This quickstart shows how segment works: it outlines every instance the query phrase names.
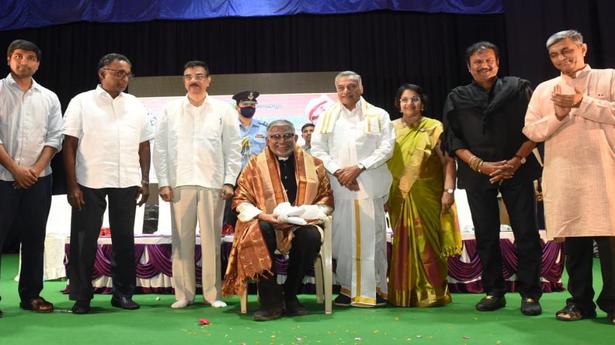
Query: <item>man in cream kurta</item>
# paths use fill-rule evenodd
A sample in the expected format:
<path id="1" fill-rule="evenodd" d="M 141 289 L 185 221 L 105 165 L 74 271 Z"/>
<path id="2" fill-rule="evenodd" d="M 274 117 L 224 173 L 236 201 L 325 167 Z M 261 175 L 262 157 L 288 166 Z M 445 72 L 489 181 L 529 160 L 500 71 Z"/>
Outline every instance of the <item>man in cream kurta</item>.
<path id="1" fill-rule="evenodd" d="M 337 260 L 336 278 L 341 286 L 341 292 L 334 302 L 339 306 L 369 306 L 382 305 L 386 303 L 387 286 L 386 275 L 387 271 L 386 238 L 384 206 L 392 180 L 391 174 L 385 163 L 391 156 L 395 138 L 388 113 L 368 103 L 361 97 L 363 90 L 360 76 L 351 70 L 337 74 L 335 84 L 339 101 L 328 110 L 318 122 L 312 138 L 311 154 L 322 160 L 329 174 L 334 195 L 335 207 L 333 218 L 333 255 Z"/>
<path id="2" fill-rule="evenodd" d="M 547 234 L 549 238 L 565 238 L 566 266 L 569 277 L 568 289 L 572 295 L 565 308 L 556 314 L 558 319 L 567 321 L 596 316 L 592 285 L 592 241 L 597 241 L 602 271 L 603 289 L 597 301 L 598 306 L 608 314 L 611 323 L 615 323 L 615 95 L 615 69 L 594 70 L 583 61 L 587 50 L 580 33 L 571 29 L 553 34 L 547 41 L 547 47 L 552 64 L 562 72 L 560 76 L 542 83 L 536 89 L 528 106 L 523 133 L 535 142 L 545 141 L 545 157 L 543 177 L 543 189 Z"/>
<path id="3" fill-rule="evenodd" d="M 173 223 L 172 236 L 172 267 L 176 301 L 171 308 L 183 308 L 194 302 L 196 288 L 194 255 L 195 231 L 198 219 L 201 243 L 202 290 L 205 302 L 215 307 L 223 307 L 227 305 L 220 300 L 221 287 L 220 239 L 225 200 L 233 197 L 233 187 L 240 169 L 241 155 L 241 142 L 239 130 L 236 124 L 237 114 L 228 104 L 208 97 L 206 91 L 211 81 L 208 68 L 203 61 L 190 61 L 184 65 L 184 85 L 187 91 L 186 97 L 169 103 L 165 106 L 159 124 L 154 152 L 154 164 L 159 182 L 159 192 L 162 199 L 172 203 L 171 211 Z"/>

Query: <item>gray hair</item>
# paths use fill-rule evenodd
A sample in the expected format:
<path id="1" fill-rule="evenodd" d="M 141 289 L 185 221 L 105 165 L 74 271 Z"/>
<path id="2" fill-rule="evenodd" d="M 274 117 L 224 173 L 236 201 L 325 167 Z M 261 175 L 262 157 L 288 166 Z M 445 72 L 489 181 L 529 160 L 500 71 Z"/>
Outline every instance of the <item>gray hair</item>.
<path id="1" fill-rule="evenodd" d="M 277 119 L 279 120 L 275 120 L 269 123 L 266 129 L 266 130 L 268 134 L 273 127 L 289 127 L 291 128 L 293 133 L 295 132 L 295 128 L 292 122 L 289 121 L 284 119 Z"/>
<path id="2" fill-rule="evenodd" d="M 556 33 L 550 36 L 546 42 L 546 45 L 547 49 L 551 47 L 553 45 L 564 39 L 569 38 L 573 41 L 578 44 L 583 44 L 583 37 L 581 33 L 575 30 L 565 30 Z"/>
<path id="3" fill-rule="evenodd" d="M 348 77 L 355 80 L 358 84 L 362 86 L 362 83 L 361 76 L 357 73 L 353 71 L 347 70 L 348 71 L 343 71 L 338 73 L 335 78 L 334 82 L 336 87 L 339 79 L 346 77 Z"/>

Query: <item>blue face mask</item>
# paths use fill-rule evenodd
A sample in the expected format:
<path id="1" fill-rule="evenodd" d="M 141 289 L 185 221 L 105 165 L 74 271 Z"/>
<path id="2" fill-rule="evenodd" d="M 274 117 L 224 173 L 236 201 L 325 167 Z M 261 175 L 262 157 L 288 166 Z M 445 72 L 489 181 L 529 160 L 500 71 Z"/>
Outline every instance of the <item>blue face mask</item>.
<path id="1" fill-rule="evenodd" d="M 256 109 L 252 107 L 243 107 L 245 108 L 240 108 L 240 114 L 245 117 L 250 118 L 254 116 Z"/>

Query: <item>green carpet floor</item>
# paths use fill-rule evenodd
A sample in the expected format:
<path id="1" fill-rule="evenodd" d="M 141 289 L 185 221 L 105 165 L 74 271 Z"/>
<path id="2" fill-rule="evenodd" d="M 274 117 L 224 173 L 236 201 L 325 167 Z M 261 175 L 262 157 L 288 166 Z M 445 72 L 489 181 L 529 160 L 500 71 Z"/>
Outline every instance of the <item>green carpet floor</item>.
<path id="1" fill-rule="evenodd" d="M 3 297 L 0 306 L 5 316 L 0 321 L 0 345 L 61 344 L 111 345 L 122 344 L 179 344 L 183 345 L 198 344 L 403 344 L 425 345 L 446 344 L 485 344 L 498 345 L 521 344 L 573 344 L 594 345 L 615 343 L 615 326 L 606 323 L 605 313 L 599 312 L 597 319 L 568 323 L 555 320 L 554 313 L 563 306 L 567 293 L 547 293 L 541 300 L 544 311 L 543 315 L 535 317 L 522 316 L 519 311 L 520 297 L 516 294 L 507 294 L 508 307 L 495 312 L 481 313 L 474 310 L 474 305 L 481 296 L 470 294 L 453 294 L 453 303 L 445 307 L 428 309 L 387 307 L 374 309 L 335 308 L 332 316 L 325 316 L 321 307 L 310 294 L 300 297 L 311 311 L 309 316 L 282 319 L 263 323 L 253 322 L 250 317 L 240 315 L 238 298 L 227 299 L 228 307 L 224 309 L 215 309 L 198 304 L 182 310 L 173 310 L 168 307 L 174 300 L 173 295 L 136 295 L 135 300 L 142 305 L 140 310 L 126 311 L 111 307 L 109 295 L 97 295 L 93 301 L 94 313 L 86 315 L 74 315 L 66 311 L 73 305 L 61 291 L 66 283 L 61 281 L 46 282 L 42 296 L 55 304 L 57 310 L 52 314 L 37 314 L 18 309 L 17 284 L 13 279 L 17 270 L 17 256 L 5 254 L 2 259 L 2 276 L 0 282 L 0 291 Z M 595 289 L 600 292 L 599 264 L 596 259 L 594 270 Z M 249 310 L 253 311 L 258 307 L 254 297 L 250 296 Z M 199 326 L 198 318 L 207 318 L 211 323 L 207 326 Z"/>

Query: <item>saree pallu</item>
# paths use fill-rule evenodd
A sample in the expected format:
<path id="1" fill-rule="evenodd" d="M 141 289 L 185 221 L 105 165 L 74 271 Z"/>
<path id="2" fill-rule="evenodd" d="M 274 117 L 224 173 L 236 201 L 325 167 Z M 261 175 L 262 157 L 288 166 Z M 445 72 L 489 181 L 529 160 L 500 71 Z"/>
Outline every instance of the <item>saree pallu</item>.
<path id="1" fill-rule="evenodd" d="M 409 128 L 400 120 L 394 121 L 397 139 L 393 157 L 388 163 L 394 179 L 388 202 L 391 224 L 394 232 L 391 265 L 389 273 L 388 300 L 390 304 L 398 306 L 413 306 L 424 307 L 445 305 L 451 302 L 447 281 L 447 256 L 461 254 L 461 239 L 453 207 L 447 212 L 441 215 L 441 202 L 444 180 L 443 166 L 435 148 L 442 132 L 442 126 L 439 121 L 423 117 L 416 128 Z"/>

